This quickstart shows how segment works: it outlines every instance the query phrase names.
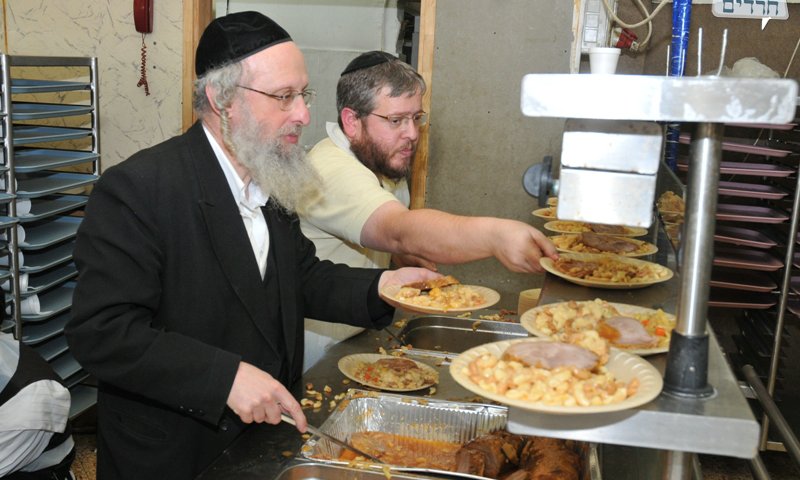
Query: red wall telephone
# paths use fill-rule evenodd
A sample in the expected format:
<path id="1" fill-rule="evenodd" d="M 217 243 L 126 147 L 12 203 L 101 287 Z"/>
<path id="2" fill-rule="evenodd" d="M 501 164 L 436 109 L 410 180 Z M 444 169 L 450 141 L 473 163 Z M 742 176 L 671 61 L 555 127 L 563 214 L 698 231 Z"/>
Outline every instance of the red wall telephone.
<path id="1" fill-rule="evenodd" d="M 133 0 L 133 7 L 134 19 L 136 31 L 143 33 L 151 33 L 153 28 L 153 0 Z"/>
<path id="2" fill-rule="evenodd" d="M 146 53 L 145 34 L 152 32 L 153 26 L 153 0 L 133 0 L 133 7 L 134 21 L 136 30 L 142 34 L 141 60 L 140 73 L 141 75 L 137 87 L 143 87 L 145 91 L 146 96 L 150 95 L 146 67 Z"/>

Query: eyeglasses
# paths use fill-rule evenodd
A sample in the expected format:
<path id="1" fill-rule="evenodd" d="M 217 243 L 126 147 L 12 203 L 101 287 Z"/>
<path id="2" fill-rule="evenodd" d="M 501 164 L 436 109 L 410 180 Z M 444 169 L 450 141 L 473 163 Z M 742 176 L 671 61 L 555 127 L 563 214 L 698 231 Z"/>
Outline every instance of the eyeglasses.
<path id="1" fill-rule="evenodd" d="M 312 89 L 308 89 L 298 92 L 291 91 L 287 93 L 279 95 L 277 94 L 271 94 L 266 92 L 241 85 L 237 85 L 237 87 L 258 93 L 278 101 L 280 110 L 289 111 L 293 108 L 295 99 L 301 96 L 306 107 L 310 107 L 316 96 L 316 91 Z"/>
<path id="2" fill-rule="evenodd" d="M 417 127 L 424 126 L 427 121 L 427 113 L 423 111 L 407 115 L 390 115 L 386 116 L 371 112 L 369 114 L 386 120 L 391 128 L 396 129 L 406 125 L 411 121 Z"/>

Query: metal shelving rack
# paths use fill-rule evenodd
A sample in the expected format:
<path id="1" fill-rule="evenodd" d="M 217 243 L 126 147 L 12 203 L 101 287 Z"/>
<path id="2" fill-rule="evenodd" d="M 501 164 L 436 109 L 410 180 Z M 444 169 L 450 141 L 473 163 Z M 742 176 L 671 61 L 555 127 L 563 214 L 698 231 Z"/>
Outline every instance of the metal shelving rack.
<path id="1" fill-rule="evenodd" d="M 797 398 L 799 391 L 794 385 L 797 377 L 790 371 L 797 354 L 796 349 L 783 346 L 792 344 L 787 328 L 798 315 L 797 291 L 799 286 L 793 269 L 798 265 L 796 250 L 800 203 L 800 171 L 797 163 L 800 158 L 800 132 L 794 124 L 773 126 L 756 125 L 732 125 L 725 129 L 736 133 L 722 159 L 728 158 L 728 175 L 738 181 L 741 176 L 745 184 L 760 187 L 761 195 L 725 193 L 720 187 L 720 196 L 726 196 L 726 202 L 757 208 L 751 216 L 726 214 L 721 217 L 759 233 L 759 237 L 742 234 L 741 239 L 727 233 L 715 245 L 731 250 L 730 244 L 761 255 L 751 262 L 743 261 L 728 267 L 728 271 L 744 272 L 761 271 L 774 274 L 716 287 L 718 292 L 737 292 L 736 296 L 730 295 L 717 305 L 719 322 L 729 322 L 733 316 L 736 321 L 735 328 L 718 325 L 729 330 L 731 342 L 726 353 L 747 397 L 756 400 L 753 389 L 743 372 L 745 365 L 751 365 L 758 378 L 766 384 L 765 390 L 776 400 L 776 406 L 793 404 L 791 400 L 781 399 L 787 395 Z M 786 451 L 785 442 L 768 437 L 769 420 L 764 415 L 762 422 L 760 450 Z M 685 187 L 676 176 L 671 189 L 678 192 Z M 752 291 L 767 292 L 751 299 Z M 725 314 L 725 309 L 732 309 L 740 314 Z M 770 286 L 765 280 L 762 284 L 760 278 L 776 281 Z M 798 425 L 796 417 L 789 424 Z M 784 413 L 793 413 L 789 407 Z"/>
<path id="2" fill-rule="evenodd" d="M 681 275 L 675 299 L 677 322 L 669 355 L 658 366 L 665 373 L 665 391 L 650 403 L 632 410 L 609 415 L 557 416 L 531 412 L 511 407 L 509 414 L 509 430 L 513 432 L 636 447 L 647 447 L 664 451 L 662 478 L 690 478 L 695 452 L 753 459 L 758 453 L 759 427 L 713 335 L 709 335 L 706 319 L 713 238 L 723 127 L 725 123 L 785 124 L 794 118 L 798 84 L 792 80 L 740 79 L 716 77 L 672 77 L 629 75 L 526 75 L 523 80 L 521 106 L 525 116 L 606 120 L 627 120 L 691 123 L 696 125 L 691 145 L 692 168 L 687 184 L 686 218 L 680 259 Z M 684 340 L 706 342 L 705 358 L 695 352 L 675 350 Z"/>
<path id="3" fill-rule="evenodd" d="M 787 334 L 787 327 L 791 322 L 790 317 L 799 318 L 796 300 L 794 305 L 789 304 L 797 291 L 797 286 L 793 280 L 798 261 L 797 255 L 798 231 L 800 227 L 800 173 L 800 166 L 795 164 L 795 185 L 789 209 L 791 214 L 790 223 L 787 229 L 784 260 L 780 286 L 780 294 L 776 312 L 772 338 L 764 339 L 772 342 L 769 360 L 769 367 L 767 371 L 754 364 L 754 372 L 760 377 L 766 377 L 766 391 L 773 397 L 780 393 L 777 386 L 779 373 L 791 371 L 793 366 L 786 363 L 786 357 L 782 355 L 782 349 L 790 338 Z M 793 152 L 790 162 L 797 162 L 797 158 L 800 153 L 800 139 L 795 128 L 787 132 L 770 131 L 769 145 L 778 148 L 787 148 Z M 770 440 L 769 435 L 769 421 L 766 415 L 762 418 L 761 449 L 784 451 L 786 447 L 782 441 Z M 795 101 L 795 117 L 791 120 L 796 121 L 800 112 L 800 96 Z M 796 359 L 797 349 L 791 349 L 794 355 L 791 359 Z M 795 386 L 792 394 L 799 394 Z M 773 133 L 780 139 L 773 140 Z M 793 383 L 787 378 L 784 383 Z M 792 422 L 796 429 L 796 419 Z"/>
<path id="4" fill-rule="evenodd" d="M 6 210 L 0 217 L 0 228 L 5 234 L 4 255 L 7 260 L 0 271 L 0 281 L 4 282 L 5 301 L 8 305 L 9 319 L 0 326 L 3 332 L 13 332 L 16 338 L 33 347 L 53 368 L 71 390 L 72 400 L 71 417 L 78 415 L 96 402 L 96 390 L 85 383 L 89 376 L 71 355 L 62 329 L 68 320 L 77 269 L 72 262 L 74 240 L 88 196 L 85 189 L 97 180 L 100 172 L 99 83 L 96 57 L 48 57 L 1 55 L 2 83 L 2 159 L 3 187 L 0 193 L 0 207 Z M 75 166 L 81 166 L 78 172 L 70 170 Z"/>

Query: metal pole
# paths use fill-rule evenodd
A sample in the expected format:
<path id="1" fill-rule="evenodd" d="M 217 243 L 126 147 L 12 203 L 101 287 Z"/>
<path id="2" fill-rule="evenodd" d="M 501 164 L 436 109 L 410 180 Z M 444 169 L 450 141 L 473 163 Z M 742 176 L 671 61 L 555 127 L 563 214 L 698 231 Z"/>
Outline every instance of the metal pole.
<path id="1" fill-rule="evenodd" d="M 746 380 L 749 383 L 767 416 L 772 422 L 783 440 L 788 453 L 789 453 L 796 464 L 800 466 L 800 443 L 769 393 L 760 380 L 754 368 L 750 365 L 745 365 L 742 370 Z"/>
<path id="2" fill-rule="evenodd" d="M 688 480 L 693 478 L 694 469 L 693 468 L 693 460 L 696 455 L 688 452 L 672 451 L 666 451 L 665 464 L 662 475 L 662 480 Z"/>
<path id="3" fill-rule="evenodd" d="M 787 308 L 792 275 L 793 274 L 791 266 L 794 258 L 795 242 L 799 227 L 800 219 L 797 215 L 792 215 L 785 255 L 783 276 L 781 286 L 781 293 L 777 310 L 777 317 L 774 330 L 775 331 L 766 388 L 769 395 L 774 395 L 780 359 L 780 355 Z M 762 419 L 762 426 L 760 442 L 760 449 L 765 450 L 768 441 L 769 425 L 769 417 L 765 414 Z M 796 184 L 792 212 L 800 212 L 800 168 Z"/>
<path id="4" fill-rule="evenodd" d="M 2 72 L 2 119 L 5 136 L 3 146 L 3 153 L 7 169 L 5 176 L 6 192 L 14 198 L 8 203 L 8 216 L 15 219 L 17 214 L 16 201 L 16 183 L 12 112 L 12 93 L 10 72 L 11 60 L 8 55 L 3 54 L 0 60 Z M 9 280 L 12 307 L 11 318 L 14 323 L 14 337 L 18 340 L 22 341 L 22 323 L 20 310 L 19 267 L 19 261 L 17 223 L 7 228 L 9 269 L 11 276 Z"/>
<path id="5" fill-rule="evenodd" d="M 708 336 L 706 328 L 710 276 L 713 260 L 713 240 L 723 132 L 725 126 L 714 123 L 699 123 L 696 128 L 691 144 L 690 163 L 687 185 L 686 217 L 683 234 L 681 256 L 681 281 L 678 294 L 677 323 L 671 341 L 665 376 L 665 392 L 681 396 L 701 397 L 711 395 L 714 390 L 707 384 L 708 362 Z"/>
<path id="6" fill-rule="evenodd" d="M 755 455 L 757 456 L 748 461 L 751 472 L 755 480 L 770 480 L 770 476 L 762 459 L 760 455 Z"/>

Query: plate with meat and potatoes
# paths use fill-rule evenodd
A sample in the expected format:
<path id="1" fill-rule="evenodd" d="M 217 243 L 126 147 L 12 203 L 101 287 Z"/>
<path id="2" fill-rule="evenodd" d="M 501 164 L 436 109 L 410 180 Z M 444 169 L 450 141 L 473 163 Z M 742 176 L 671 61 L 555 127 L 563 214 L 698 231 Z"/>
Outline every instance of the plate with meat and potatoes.
<path id="1" fill-rule="evenodd" d="M 615 349 L 607 349 L 607 343 L 588 336 L 589 342 L 579 344 L 554 341 L 550 339 L 534 338 L 501 341 L 477 346 L 462 353 L 451 362 L 450 374 L 460 385 L 476 394 L 503 404 L 531 411 L 556 414 L 582 414 L 618 411 L 643 405 L 658 396 L 663 386 L 663 380 L 657 369 L 641 357 Z"/>
<path id="2" fill-rule="evenodd" d="M 675 316 L 660 309 L 653 309 L 632 305 L 608 302 L 599 298 L 594 300 L 561 302 L 537 306 L 525 312 L 520 318 L 521 325 L 529 332 L 538 337 L 564 341 L 581 332 L 594 331 L 609 342 L 610 346 L 636 355 L 649 355 L 667 352 L 672 332 L 676 322 Z"/>
<path id="3" fill-rule="evenodd" d="M 432 367 L 424 363 L 416 361 L 406 357 L 380 354 L 353 354 L 341 358 L 338 363 L 338 367 L 345 376 L 361 384 L 381 390 L 398 392 L 413 391 L 429 387 L 437 383 L 439 379 L 438 372 Z"/>
<path id="4" fill-rule="evenodd" d="M 389 285 L 382 288 L 379 293 L 384 300 L 397 308 L 418 313 L 458 313 L 469 312 L 490 307 L 500 301 L 500 294 L 496 291 L 487 287 L 472 285 L 464 285 L 451 275 L 448 275 L 424 282 L 419 282 L 403 285 Z"/>
<path id="5" fill-rule="evenodd" d="M 554 220 L 544 224 L 544 229 L 557 233 L 562 233 L 573 234 L 589 232 L 606 235 L 611 235 L 631 237 L 637 237 L 647 235 L 647 229 L 640 227 L 631 227 L 619 225 L 607 225 L 576 221 L 558 220 Z"/>
<path id="6" fill-rule="evenodd" d="M 540 263 L 546 271 L 573 283 L 584 286 L 608 289 L 624 289 L 641 288 L 667 281 L 673 277 L 673 271 L 666 267 L 655 263 L 633 258 L 610 254 L 572 253 L 562 253 L 557 260 L 549 258 L 540 258 Z"/>
<path id="7" fill-rule="evenodd" d="M 628 237 L 610 235 L 598 234 L 590 232 L 575 234 L 563 234 L 549 237 L 559 251 L 571 253 L 610 253 L 630 257 L 640 257 L 655 254 L 658 250 L 657 246 L 651 243 Z"/>

